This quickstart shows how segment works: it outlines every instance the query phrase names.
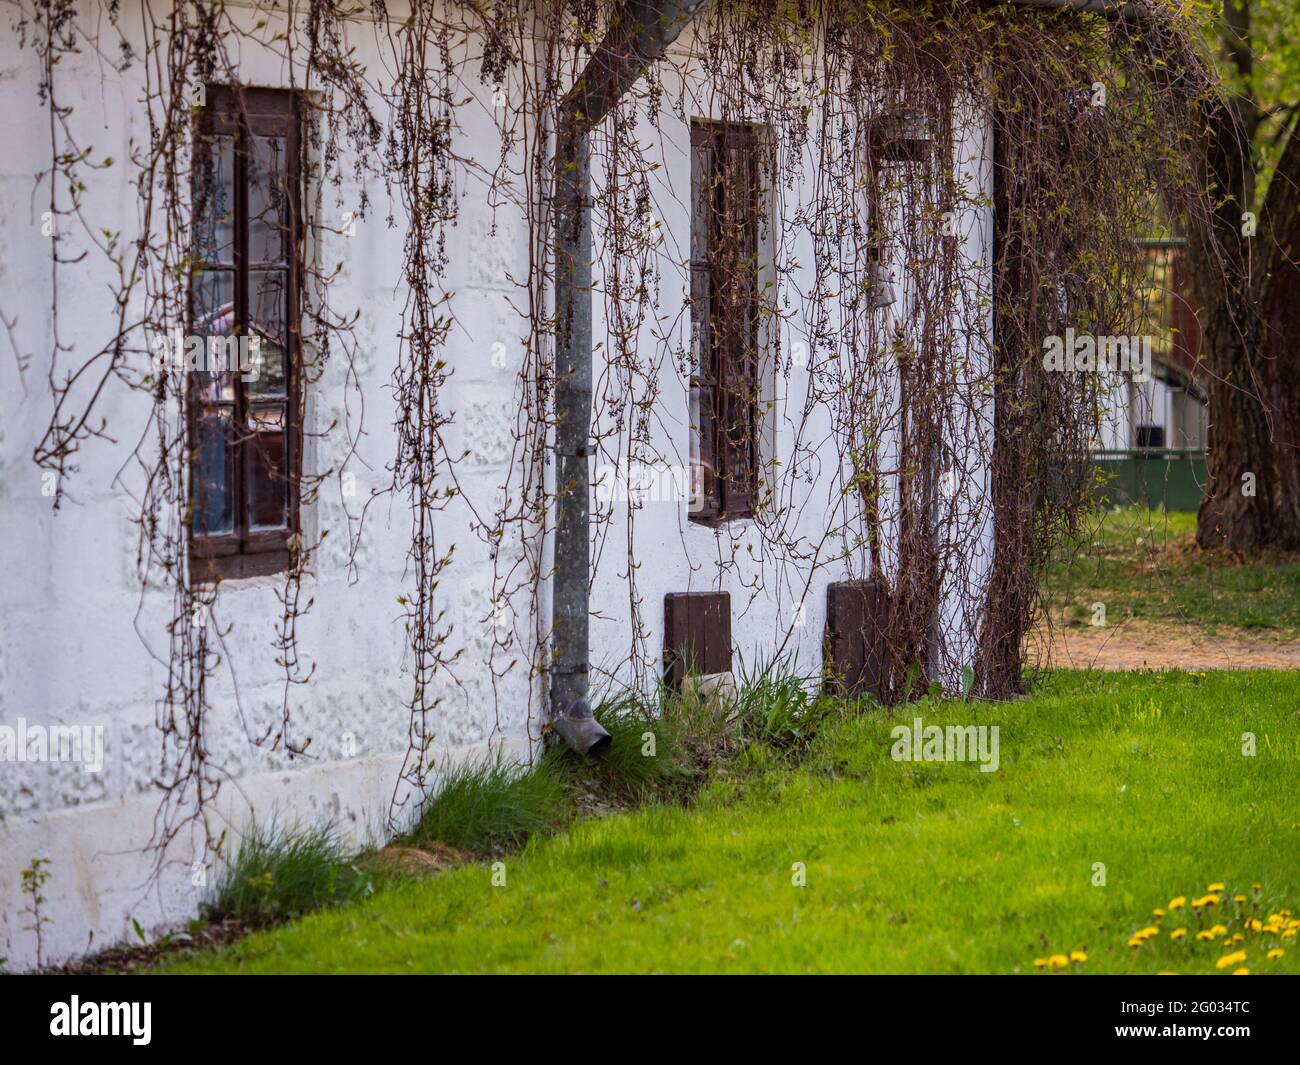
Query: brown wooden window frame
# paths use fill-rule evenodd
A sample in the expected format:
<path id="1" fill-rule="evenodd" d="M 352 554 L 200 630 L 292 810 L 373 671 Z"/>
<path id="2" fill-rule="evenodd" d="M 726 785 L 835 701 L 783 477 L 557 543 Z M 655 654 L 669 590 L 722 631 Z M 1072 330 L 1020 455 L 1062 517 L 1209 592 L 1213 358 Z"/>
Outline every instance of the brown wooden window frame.
<path id="1" fill-rule="evenodd" d="M 233 373 L 233 400 L 204 398 L 200 393 L 208 374 L 187 373 L 187 435 L 191 455 L 190 511 L 187 523 L 191 572 L 198 580 L 268 575 L 287 569 L 290 559 L 289 542 L 300 530 L 299 502 L 302 453 L 301 383 L 302 193 L 302 103 L 294 90 L 211 86 L 205 88 L 205 105 L 196 118 L 191 188 L 197 241 L 188 294 L 189 333 L 197 335 L 195 286 L 200 273 L 229 273 L 233 279 L 233 316 L 237 335 L 249 335 L 250 291 L 254 274 L 286 273 L 287 289 L 282 306 L 285 353 L 283 395 L 252 395 L 240 372 Z M 253 261 L 249 228 L 250 166 L 254 137 L 282 137 L 285 151 L 286 223 L 280 234 L 281 258 Z M 215 407 L 231 410 L 227 447 L 233 529 L 210 534 L 197 528 L 201 438 L 197 427 L 202 413 Z M 272 409 L 282 404 L 285 523 L 278 527 L 255 528 L 250 524 L 249 487 L 256 476 L 258 436 L 249 429 L 250 412 L 258 408 Z M 234 138 L 233 254 L 231 264 L 201 261 L 197 238 L 208 203 L 210 144 L 218 137 Z M 274 461 L 261 452 L 263 471 L 274 468 Z"/>
<path id="2" fill-rule="evenodd" d="M 758 486 L 760 407 L 759 229 L 763 205 L 759 158 L 764 138 L 763 128 L 751 124 L 697 119 L 691 122 L 691 198 L 690 294 L 693 352 L 690 385 L 693 495 L 688 518 L 712 526 L 729 519 L 753 517 Z"/>

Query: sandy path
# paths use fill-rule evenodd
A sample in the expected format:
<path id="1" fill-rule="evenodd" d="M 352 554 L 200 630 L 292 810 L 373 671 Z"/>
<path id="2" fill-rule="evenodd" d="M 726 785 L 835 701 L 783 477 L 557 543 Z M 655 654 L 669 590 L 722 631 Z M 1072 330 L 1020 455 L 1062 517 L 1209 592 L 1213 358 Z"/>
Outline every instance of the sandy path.
<path id="1" fill-rule="evenodd" d="M 1109 669 L 1180 668 L 1191 671 L 1219 669 L 1287 668 L 1300 670 L 1300 639 L 1220 627 L 1214 634 L 1191 626 L 1134 619 L 1104 627 L 1057 623 L 1050 633 L 1042 626 L 1028 638 L 1029 661 L 1061 667 Z"/>

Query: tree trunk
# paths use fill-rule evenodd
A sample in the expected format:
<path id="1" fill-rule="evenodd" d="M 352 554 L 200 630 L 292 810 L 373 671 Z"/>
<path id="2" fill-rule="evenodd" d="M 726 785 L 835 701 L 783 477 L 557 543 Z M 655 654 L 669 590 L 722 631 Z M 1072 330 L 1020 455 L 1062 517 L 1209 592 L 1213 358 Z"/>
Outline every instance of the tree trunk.
<path id="1" fill-rule="evenodd" d="M 1276 504 L 1279 534 L 1270 541 L 1274 546 L 1300 551 L 1300 348 L 1295 339 L 1300 336 L 1300 136 L 1294 126 L 1269 186 L 1261 228 L 1268 238 L 1266 267 L 1261 285 L 1262 297 L 1259 301 L 1266 349 L 1265 376 L 1272 403 L 1272 427 L 1277 465 Z"/>
<path id="2" fill-rule="evenodd" d="M 1198 513 L 1197 542 L 1201 548 L 1226 548 L 1247 554 L 1276 542 L 1279 535 L 1275 449 L 1271 426 L 1268 380 L 1262 369 L 1262 328 L 1256 279 L 1252 274 L 1251 253 L 1258 239 L 1242 232 L 1251 183 L 1250 101 L 1239 100 L 1217 104 L 1207 116 L 1208 139 L 1202 173 L 1216 205 L 1203 231 L 1190 233 L 1189 261 L 1193 287 L 1202 314 L 1203 360 L 1208 378 L 1209 414 L 1206 494 Z"/>

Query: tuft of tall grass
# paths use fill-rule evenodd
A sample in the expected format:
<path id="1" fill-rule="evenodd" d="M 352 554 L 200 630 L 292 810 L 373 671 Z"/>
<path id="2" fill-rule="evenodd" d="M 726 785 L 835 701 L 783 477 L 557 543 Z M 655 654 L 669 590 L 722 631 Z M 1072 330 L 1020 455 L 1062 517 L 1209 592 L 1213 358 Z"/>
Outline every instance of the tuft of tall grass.
<path id="1" fill-rule="evenodd" d="M 531 836 L 557 829 L 567 822 L 571 806 L 564 779 L 548 759 L 543 759 L 530 769 L 517 762 L 498 758 L 463 762 L 447 769 L 405 841 L 417 846 L 427 842 L 438 841 L 472 854 L 487 855 L 522 846 Z"/>
<path id="2" fill-rule="evenodd" d="M 711 766 L 747 745 L 759 744 L 779 754 L 803 750 L 811 741 L 819 723 L 837 708 L 837 702 L 812 691 L 813 678 L 801 676 L 786 660 L 776 660 L 745 674 L 739 692 L 706 692 L 691 684 L 676 692 L 660 686 L 653 699 L 628 690 L 600 699 L 593 712 L 612 740 L 602 759 L 582 758 L 555 742 L 531 768 L 498 759 L 461 764 L 448 769 L 404 842 L 417 847 L 436 841 L 472 854 L 487 855 L 519 848 L 532 836 L 557 831 L 579 813 L 599 809 L 688 802 L 709 778 Z"/>
<path id="3" fill-rule="evenodd" d="M 804 749 L 813 739 L 821 722 L 841 706 L 835 699 L 816 690 L 816 678 L 800 674 L 788 659 L 777 659 L 767 662 L 760 660 L 751 669 L 741 662 L 739 691 L 736 701 L 735 716 L 745 740 L 764 744 L 780 751 L 796 751 Z"/>
<path id="4" fill-rule="evenodd" d="M 239 842 L 234 854 L 223 866 L 204 909 L 210 919 L 234 918 L 251 925 L 289 919 L 321 908 L 357 900 L 374 891 L 370 877 L 358 868 L 333 825 L 282 828 L 274 821 L 262 826 L 254 825 Z"/>

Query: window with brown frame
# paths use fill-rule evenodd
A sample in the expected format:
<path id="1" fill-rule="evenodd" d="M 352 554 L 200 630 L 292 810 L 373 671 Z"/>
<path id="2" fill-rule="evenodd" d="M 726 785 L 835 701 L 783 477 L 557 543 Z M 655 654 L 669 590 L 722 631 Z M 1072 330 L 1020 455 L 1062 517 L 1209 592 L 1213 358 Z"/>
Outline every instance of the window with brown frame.
<path id="1" fill-rule="evenodd" d="M 190 342 L 203 357 L 190 375 L 188 428 L 191 454 L 190 560 L 197 578 L 250 576 L 280 571 L 288 565 L 288 541 L 298 528 L 298 479 L 301 461 L 299 296 L 300 274 L 300 111 L 296 94 L 283 90 L 208 87 L 196 134 L 192 186 L 194 226 L 193 259 L 189 296 Z"/>
<path id="2" fill-rule="evenodd" d="M 759 409 L 759 328 L 758 234 L 762 202 L 757 154 L 761 145 L 761 129 L 738 123 L 694 121 L 691 127 L 692 228 L 690 258 L 693 360 L 690 394 L 692 429 L 692 497 L 690 519 L 711 524 L 732 518 L 752 516 L 757 485 Z"/>

